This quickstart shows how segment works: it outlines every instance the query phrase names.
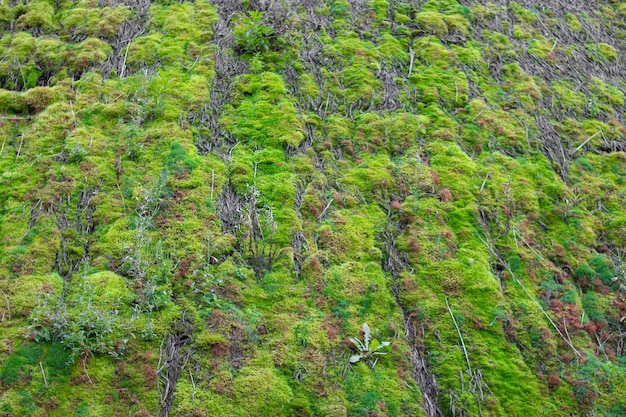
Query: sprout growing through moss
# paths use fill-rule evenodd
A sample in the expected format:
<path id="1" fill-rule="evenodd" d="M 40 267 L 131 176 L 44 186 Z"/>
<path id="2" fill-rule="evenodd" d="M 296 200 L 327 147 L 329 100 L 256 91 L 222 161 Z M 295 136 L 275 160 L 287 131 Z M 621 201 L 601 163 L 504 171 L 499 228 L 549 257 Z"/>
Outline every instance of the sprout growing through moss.
<path id="1" fill-rule="evenodd" d="M 349 339 L 359 351 L 359 353 L 351 356 L 349 360 L 351 364 L 359 362 L 361 360 L 365 360 L 372 369 L 374 368 L 378 360 L 379 359 L 374 356 L 387 354 L 387 352 L 381 352 L 382 349 L 390 345 L 391 343 L 386 341 L 382 342 L 371 338 L 371 332 L 367 323 L 364 323 L 362 327 L 363 335 L 363 342 L 357 338 L 349 338 Z"/>

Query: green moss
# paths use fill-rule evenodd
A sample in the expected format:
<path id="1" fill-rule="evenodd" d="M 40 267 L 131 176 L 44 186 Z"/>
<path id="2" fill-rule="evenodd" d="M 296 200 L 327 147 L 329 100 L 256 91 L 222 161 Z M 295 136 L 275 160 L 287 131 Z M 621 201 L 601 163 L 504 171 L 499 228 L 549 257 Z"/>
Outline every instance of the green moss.
<path id="1" fill-rule="evenodd" d="M 218 333 L 206 332 L 202 332 L 197 338 L 196 342 L 199 347 L 203 349 L 209 349 L 216 345 L 227 345 L 227 341 L 224 336 Z"/>
<path id="2" fill-rule="evenodd" d="M 60 98 L 59 90 L 48 87 L 36 87 L 30 89 L 23 94 L 23 99 L 24 103 L 28 106 L 31 111 L 36 112 L 41 111 L 54 102 Z"/>
<path id="3" fill-rule="evenodd" d="M 18 114 L 24 112 L 26 109 L 23 96 L 17 92 L 0 89 L 0 112 L 7 114 Z"/>
<path id="4" fill-rule="evenodd" d="M 11 306 L 13 316 L 28 316 L 33 309 L 46 297 L 54 297 L 59 295 L 62 288 L 62 278 L 57 274 L 50 274 L 48 275 L 22 276 L 15 280 L 10 287 L 5 290 L 9 290 L 11 295 L 9 299 Z"/>
<path id="5" fill-rule="evenodd" d="M 624 104 L 624 93 L 615 86 L 607 83 L 593 76 L 593 84 L 590 85 L 592 91 L 594 91 L 604 103 L 616 106 L 620 106 Z"/>
<path id="6" fill-rule="evenodd" d="M 416 14 L 415 19 L 416 24 L 426 33 L 438 36 L 443 36 L 447 35 L 448 31 L 448 27 L 444 19 L 444 15 L 440 13 L 427 11 L 420 13 Z"/>
<path id="7" fill-rule="evenodd" d="M 55 29 L 55 23 L 53 18 L 55 10 L 52 5 L 46 2 L 38 1 L 30 4 L 27 12 L 19 16 L 16 21 L 16 27 L 21 30 L 30 30 L 38 32 L 48 33 Z"/>
<path id="8" fill-rule="evenodd" d="M 283 379 L 270 369 L 253 367 L 246 367 L 241 370 L 234 383 L 235 397 L 235 401 L 246 410 L 246 414 L 251 414 L 259 416 L 277 416 L 290 415 L 292 394 L 290 388 Z M 253 402 L 249 401 L 252 397 L 256 400 Z"/>
<path id="9" fill-rule="evenodd" d="M 229 129 L 236 137 L 252 147 L 273 146 L 271 147 L 288 146 L 296 147 L 304 137 L 302 120 L 297 115 L 296 108 L 285 97 L 285 87 L 281 77 L 272 73 L 264 73 L 257 75 L 253 75 L 243 78 L 238 85 L 239 99 L 233 102 L 233 106 L 228 109 L 223 121 L 225 128 Z"/>
<path id="10" fill-rule="evenodd" d="M 576 16 L 570 13 L 566 13 L 566 15 L 565 15 L 567 23 L 572 31 L 575 32 L 580 32 L 582 29 L 582 25 L 581 23 Z"/>
<path id="11" fill-rule="evenodd" d="M 112 52 L 112 47 L 99 39 L 91 37 L 86 39 L 77 46 L 75 62 L 75 68 L 80 71 L 94 65 L 101 65 Z"/>
<path id="12" fill-rule="evenodd" d="M 518 21 L 525 23 L 530 24 L 534 23 L 537 19 L 537 12 L 532 9 L 526 9 L 522 7 L 519 3 L 515 2 L 511 2 L 509 6 L 509 10 L 513 13 Z"/>
<path id="13" fill-rule="evenodd" d="M 607 284 L 611 284 L 615 275 L 605 258 L 601 256 L 596 256 L 589 261 L 589 265 L 594 270 L 596 275 L 603 283 Z"/>
<path id="14" fill-rule="evenodd" d="M 78 5 L 67 12 L 61 21 L 67 35 L 79 35 L 112 38 L 117 34 L 117 29 L 119 25 L 130 17 L 132 13 L 131 9 L 127 6 L 123 6 L 95 8 L 88 4 L 88 2 L 82 1 Z"/>
<path id="15" fill-rule="evenodd" d="M 616 61 L 619 57 L 618 53 L 613 46 L 605 43 L 598 43 L 596 44 L 586 44 L 585 47 L 589 56 L 591 60 L 598 63 Z"/>
<path id="16" fill-rule="evenodd" d="M 191 173 L 198 165 L 198 162 L 189 157 L 187 152 L 179 142 L 172 142 L 170 146 L 170 151 L 166 160 L 166 166 L 171 173 L 175 175 L 183 175 Z"/>
<path id="17" fill-rule="evenodd" d="M 3 329 L 0 352 L 3 415 L 158 415 L 169 336 L 189 335 L 179 354 L 188 361 L 179 373 L 171 416 L 247 415 L 424 416 L 422 395 L 411 375 L 411 346 L 403 334 L 411 334 L 437 379 L 442 415 L 617 415 L 625 387 L 613 329 L 620 319 L 620 248 L 626 243 L 626 160 L 618 145 L 626 132 L 621 120 L 625 85 L 613 75 L 621 57 L 623 5 L 591 5 L 575 15 L 526 2 L 499 5 L 440 0 L 409 3 L 374 0 L 361 4 L 340 0 L 293 7 L 244 1 L 225 24 L 230 11 L 205 1 L 157 2 L 145 10 L 123 4 L 35 0 L 0 6 L 0 113 L 0 324 Z M 367 321 L 376 339 L 392 342 L 378 362 L 349 364 L 353 347 L 343 341 L 357 337 Z M 612 39 L 581 41 L 580 32 L 588 28 Z M 596 72 L 570 66 L 589 59 Z M 569 339 L 586 359 L 573 360 Z M 483 395 L 477 399 L 467 389 L 480 383 Z M 238 195 L 223 195 L 228 182 Z M 566 338 L 545 318 L 542 307 Z M 216 142 L 200 147 L 199 138 Z"/>
<path id="18" fill-rule="evenodd" d="M 96 307 L 105 308 L 117 305 L 128 305 L 134 298 L 131 291 L 128 288 L 125 281 L 120 276 L 108 271 L 103 271 L 87 276 L 85 281 L 87 285 L 92 286 L 94 290 L 93 294 Z"/>

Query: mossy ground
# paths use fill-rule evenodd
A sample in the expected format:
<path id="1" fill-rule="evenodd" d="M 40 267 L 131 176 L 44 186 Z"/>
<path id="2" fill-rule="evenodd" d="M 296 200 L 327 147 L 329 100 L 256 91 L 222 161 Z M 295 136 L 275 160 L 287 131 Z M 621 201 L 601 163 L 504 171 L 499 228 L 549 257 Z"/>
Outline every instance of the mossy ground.
<path id="1" fill-rule="evenodd" d="M 603 1 L 560 7 L 554 2 L 396 1 L 291 1 L 283 4 L 252 1 L 116 2 L 30 0 L 0 5 L 0 416 L 61 416 L 160 415 L 193 416 L 426 416 L 421 390 L 412 372 L 416 349 L 424 356 L 437 381 L 442 415 L 524 416 L 625 415 L 626 215 L 624 3 Z M 362 324 L 368 322 L 374 339 L 391 343 L 377 359 L 349 363 L 357 348 L 348 338 L 363 339 Z M 171 363 L 177 363 L 173 401 L 166 402 Z M 181 342 L 176 355 L 167 349 L 172 339 Z"/>

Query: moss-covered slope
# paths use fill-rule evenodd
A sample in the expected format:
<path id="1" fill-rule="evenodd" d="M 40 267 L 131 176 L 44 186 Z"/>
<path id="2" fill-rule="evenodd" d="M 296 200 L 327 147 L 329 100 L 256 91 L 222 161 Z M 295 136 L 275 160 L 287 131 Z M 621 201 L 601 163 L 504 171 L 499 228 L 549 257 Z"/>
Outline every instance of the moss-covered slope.
<path id="1" fill-rule="evenodd" d="M 617 1 L 297 0 L 280 1 L 12 0 L 0 3 L 0 415 L 5 416 L 625 416 L 626 410 L 626 3 Z"/>

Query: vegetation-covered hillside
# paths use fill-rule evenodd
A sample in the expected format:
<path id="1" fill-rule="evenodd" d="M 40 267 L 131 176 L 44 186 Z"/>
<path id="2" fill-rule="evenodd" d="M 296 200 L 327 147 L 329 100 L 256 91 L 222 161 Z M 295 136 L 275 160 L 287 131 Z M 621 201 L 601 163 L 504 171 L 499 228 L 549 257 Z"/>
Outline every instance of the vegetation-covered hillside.
<path id="1" fill-rule="evenodd" d="M 427 416 L 626 416 L 626 3 L 618 0 L 195 0 L 5 0 L 0 3 L 0 416 Z"/>

